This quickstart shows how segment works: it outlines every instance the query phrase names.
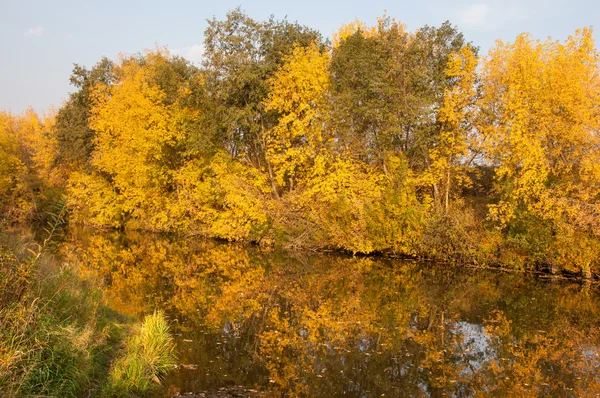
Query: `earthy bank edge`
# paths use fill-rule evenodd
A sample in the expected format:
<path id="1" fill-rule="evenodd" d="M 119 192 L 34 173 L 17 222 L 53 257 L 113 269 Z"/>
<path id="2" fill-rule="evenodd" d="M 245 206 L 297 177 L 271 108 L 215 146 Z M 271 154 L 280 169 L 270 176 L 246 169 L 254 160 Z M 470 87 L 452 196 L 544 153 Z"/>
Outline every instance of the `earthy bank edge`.
<path id="1" fill-rule="evenodd" d="M 255 389 L 249 389 L 242 386 L 233 386 L 235 387 L 222 388 L 218 390 L 214 391 L 210 391 L 193 393 L 177 393 L 171 397 L 176 398 L 231 398 L 238 397 L 236 398 L 257 397 L 264 397 L 275 396 L 275 394 L 266 392 L 262 392 Z"/>
<path id="2" fill-rule="evenodd" d="M 0 396 L 46 396 L 69 397 L 89 396 L 110 397 L 144 396 L 160 387 L 160 378 L 175 365 L 174 345 L 165 316 L 160 312 L 149 315 L 139 324 L 103 306 L 101 282 L 81 274 L 74 264 L 56 264 L 52 256 L 46 253 L 47 240 L 42 247 L 15 240 L 10 246 L 0 246 Z"/>

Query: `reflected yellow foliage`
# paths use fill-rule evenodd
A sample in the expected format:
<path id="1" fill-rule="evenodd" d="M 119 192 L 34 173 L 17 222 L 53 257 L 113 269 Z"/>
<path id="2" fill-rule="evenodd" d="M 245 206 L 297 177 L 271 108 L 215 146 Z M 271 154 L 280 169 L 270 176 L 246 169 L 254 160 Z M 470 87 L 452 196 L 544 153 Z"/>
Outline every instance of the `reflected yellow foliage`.
<path id="1" fill-rule="evenodd" d="M 527 283 L 528 289 L 523 289 L 523 275 L 482 275 L 480 271 L 454 271 L 438 267 L 426 268 L 414 263 L 391 266 L 386 262 L 369 258 L 273 253 L 236 245 L 134 234 L 83 234 L 70 238 L 64 252 L 90 272 L 103 276 L 107 283 L 106 295 L 112 308 L 120 312 L 141 316 L 158 308 L 166 311 L 185 340 L 178 343 L 187 360 L 199 367 L 197 376 L 202 383 L 223 383 L 220 368 L 229 367 L 227 378 L 243 374 L 253 375 L 252 383 L 293 396 L 363 392 L 413 395 L 434 394 L 516 395 L 579 394 L 600 391 L 595 375 L 599 365 L 596 355 L 600 337 L 597 333 L 598 296 L 581 290 L 575 285 Z M 183 372 L 180 376 L 192 383 L 191 374 Z M 204 372 L 217 378 L 203 379 Z M 506 308 L 503 313 L 489 308 Z"/>

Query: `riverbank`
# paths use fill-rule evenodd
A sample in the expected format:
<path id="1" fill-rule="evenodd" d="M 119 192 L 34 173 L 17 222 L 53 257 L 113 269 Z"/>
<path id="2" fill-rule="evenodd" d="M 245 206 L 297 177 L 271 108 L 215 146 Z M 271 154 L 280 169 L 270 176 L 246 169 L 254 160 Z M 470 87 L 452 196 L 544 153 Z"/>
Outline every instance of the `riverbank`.
<path id="1" fill-rule="evenodd" d="M 92 396 L 113 397 L 145 395 L 159 387 L 161 377 L 175 365 L 172 338 L 164 315 L 158 312 L 148 316 L 141 322 L 120 314 L 106 307 L 102 295 L 102 281 L 81 271 L 76 263 L 59 263 L 54 259 L 52 237 L 48 237 L 42 244 L 16 239 L 0 244 L 0 395 L 9 397 L 18 396 L 45 396 L 68 397 Z"/>

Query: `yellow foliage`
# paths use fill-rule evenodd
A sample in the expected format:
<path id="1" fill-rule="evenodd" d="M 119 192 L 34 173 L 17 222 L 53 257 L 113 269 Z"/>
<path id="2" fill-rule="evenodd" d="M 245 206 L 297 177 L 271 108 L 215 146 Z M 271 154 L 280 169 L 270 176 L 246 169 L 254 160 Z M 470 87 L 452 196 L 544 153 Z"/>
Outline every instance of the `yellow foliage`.
<path id="1" fill-rule="evenodd" d="M 19 157 L 17 136 L 10 131 L 12 119 L 11 115 L 1 112 L 0 115 L 0 197 L 3 202 L 8 200 L 16 184 L 22 169 L 24 166 Z"/>
<path id="2" fill-rule="evenodd" d="M 368 27 L 365 22 L 355 19 L 355 20 L 347 24 L 342 25 L 337 32 L 333 34 L 333 46 L 336 47 L 343 41 L 357 32 L 359 32 L 366 37 L 373 37 L 376 33 L 376 29 L 373 27 Z"/>
<path id="3" fill-rule="evenodd" d="M 384 12 L 384 15 L 377 18 L 377 26 L 369 26 L 364 22 L 357 19 L 347 24 L 342 25 L 333 35 L 333 47 L 337 47 L 344 40 L 358 32 L 365 37 L 375 37 L 385 32 L 388 26 L 392 26 L 401 33 L 406 32 L 406 26 L 402 23 L 394 18 L 389 18 Z"/>
<path id="4" fill-rule="evenodd" d="M 185 131 L 182 125 L 183 116 L 175 106 L 168 106 L 163 104 L 164 94 L 158 86 L 152 82 L 152 69 L 138 65 L 133 59 L 121 65 L 122 79 L 119 84 L 110 87 L 103 85 L 98 86 L 95 91 L 96 104 L 93 109 L 90 125 L 96 132 L 96 149 L 94 153 L 92 163 L 97 169 L 110 175 L 114 186 L 123 198 L 123 211 L 135 212 L 154 195 L 159 195 L 166 184 L 170 183 L 169 152 L 183 136 Z"/>
<path id="5" fill-rule="evenodd" d="M 225 100 L 208 70 L 200 70 L 160 49 L 135 57 L 121 57 L 116 65 L 104 61 L 101 79 L 79 67 L 73 77 L 80 80 L 85 104 L 71 109 L 77 117 L 76 131 L 67 126 L 60 136 L 66 143 L 85 136 L 85 153 L 93 148 L 90 161 L 69 176 L 67 201 L 74 220 L 100 227 L 186 232 L 236 241 L 250 241 L 294 247 L 328 247 L 366 253 L 389 251 L 405 254 L 496 259 L 509 258 L 520 267 L 547 262 L 552 246 L 558 263 L 589 273 L 599 262 L 593 258 L 600 235 L 600 60 L 590 29 L 581 29 L 564 42 L 536 41 L 524 33 L 513 43 L 497 42 L 479 71 L 476 50 L 463 42 L 450 25 L 409 34 L 401 23 L 384 15 L 373 27 L 357 20 L 341 28 L 334 37 L 334 46 L 349 40 L 331 53 L 320 43 L 301 40 L 287 52 L 257 56 L 243 73 L 228 76 L 223 63 L 222 79 L 243 79 L 232 85 L 237 91 Z M 42 117 L 30 110 L 19 116 L 0 112 L 0 209 L 4 219 L 30 219 L 59 196 L 68 166 L 57 167 L 57 141 L 53 134 L 54 116 Z M 486 230 L 478 225 L 489 202 L 488 215 L 499 226 L 500 242 L 483 243 Z M 563 243 L 577 248 L 571 255 L 557 249 Z M 494 171 L 496 186 L 485 178 L 470 179 Z M 426 62 L 419 57 L 430 52 L 435 58 Z M 472 167 L 480 152 L 488 156 Z M 488 196 L 470 202 L 484 190 Z M 458 47 L 444 66 L 446 54 Z M 437 42 L 451 36 L 452 43 Z M 353 43 L 347 38 L 367 38 Z"/>
<path id="6" fill-rule="evenodd" d="M 62 186 L 64 178 L 55 166 L 56 152 L 56 140 L 52 133 L 54 118 L 52 111 L 49 115 L 38 116 L 31 108 L 22 114 L 16 115 L 0 111 L 0 212 L 3 219 L 19 220 L 24 221 L 41 215 L 40 213 L 48 210 L 47 206 L 58 200 L 58 192 Z"/>
<path id="7" fill-rule="evenodd" d="M 436 145 L 429 150 L 430 163 L 429 168 L 422 177 L 422 181 L 436 187 L 435 191 L 439 192 L 442 186 L 444 189 L 445 212 L 448 212 L 450 191 L 452 180 L 456 180 L 458 186 L 468 183 L 465 173 L 459 173 L 463 167 L 471 143 L 469 141 L 472 136 L 473 124 L 476 110 L 475 106 L 476 96 L 476 70 L 478 62 L 473 49 L 469 46 L 464 46 L 460 51 L 452 54 L 447 65 L 445 72 L 448 77 L 454 80 L 454 84 L 445 90 L 442 107 L 438 110 L 438 120 L 441 125 L 441 131 Z"/>
<path id="8" fill-rule="evenodd" d="M 270 81 L 270 91 L 266 104 L 266 111 L 275 111 L 281 115 L 278 124 L 265 133 L 266 148 L 266 158 L 273 170 L 275 180 L 279 186 L 284 186 L 287 182 L 292 190 L 296 178 L 305 175 L 307 169 L 314 163 L 314 159 L 325 142 L 323 110 L 324 95 L 330 84 L 328 69 L 329 61 L 329 53 L 321 53 L 318 44 L 314 43 L 308 47 L 296 46 L 291 55 L 286 58 L 284 63 Z"/>
<path id="9" fill-rule="evenodd" d="M 600 59 L 595 48 L 591 29 L 582 29 L 563 43 L 549 40 L 543 43 L 533 40 L 527 35 L 520 35 L 513 44 L 499 43 L 491 50 L 482 72 L 484 91 L 480 104 L 482 115 L 479 128 L 486 140 L 486 148 L 493 161 L 498 164 L 496 171 L 498 181 L 502 183 L 505 193 L 502 201 L 490 209 L 492 218 L 504 224 L 513 219 L 518 209 L 548 220 L 560 221 L 566 217 L 575 222 L 585 217 L 581 212 L 597 211 L 600 188 L 600 157 L 597 149 L 600 144 L 600 138 L 597 133 L 600 123 L 598 104 L 600 100 L 600 78 L 597 73 Z M 596 233 L 600 232 L 598 222 L 591 226 Z"/>
<path id="10" fill-rule="evenodd" d="M 364 165 L 349 159 L 338 157 L 334 158 L 329 155 L 320 155 L 315 160 L 315 166 L 306 182 L 306 186 L 297 200 L 297 206 L 303 209 L 309 221 L 318 225 L 324 236 L 317 238 L 334 247 L 347 249 L 351 251 L 367 253 L 372 252 L 375 248 L 367 233 L 368 225 L 367 212 L 370 206 L 374 206 L 381 199 L 381 190 L 380 186 L 383 176 Z"/>
<path id="11" fill-rule="evenodd" d="M 387 175 L 375 165 L 369 165 L 354 159 L 350 156 L 335 156 L 325 151 L 315 157 L 313 166 L 307 176 L 300 181 L 296 190 L 286 196 L 280 201 L 272 201 L 269 211 L 273 214 L 276 234 L 275 239 L 283 239 L 284 246 L 297 247 L 307 246 L 318 247 L 328 247 L 364 253 L 370 253 L 376 251 L 391 251 L 408 255 L 416 254 L 425 221 L 427 206 L 420 204 L 416 197 L 414 179 L 405 158 L 399 155 L 389 155 L 387 161 Z"/>
<path id="12" fill-rule="evenodd" d="M 171 230 L 178 227 L 178 218 L 170 207 L 171 199 L 170 194 L 174 189 L 174 174 L 181 158 L 180 144 L 187 136 L 188 126 L 194 113 L 177 103 L 165 104 L 165 94 L 156 81 L 160 68 L 168 62 L 168 55 L 159 51 L 147 53 L 142 64 L 136 58 L 124 59 L 118 67 L 119 83 L 111 86 L 100 84 L 93 89 L 94 102 L 89 123 L 95 134 L 95 149 L 91 163 L 99 173 L 93 176 L 72 175 L 71 181 L 71 208 L 81 211 L 84 207 L 94 217 L 89 221 L 98 225 L 116 226 L 116 223 L 126 222 L 129 228 L 140 228 L 158 230 Z M 98 208 L 86 201 L 82 201 L 84 197 L 103 198 Z M 179 98 L 189 95 L 189 90 L 182 86 L 178 90 Z M 98 180 L 108 178 L 103 182 Z"/>
<path id="13" fill-rule="evenodd" d="M 176 207 L 186 212 L 186 217 L 190 218 L 192 231 L 197 227 L 200 232 L 211 236 L 233 241 L 240 240 L 250 240 L 259 241 L 268 223 L 268 217 L 264 207 L 268 189 L 268 180 L 255 169 L 244 166 L 227 158 L 224 154 L 218 153 L 206 167 L 196 162 L 189 162 L 177 173 L 176 180 L 180 188 Z"/>
<path id="14" fill-rule="evenodd" d="M 73 221 L 94 226 L 103 227 L 111 227 L 118 228 L 122 226 L 124 214 L 120 196 L 116 193 L 114 189 L 105 179 L 98 175 L 92 174 L 87 174 L 75 172 L 71 174 L 69 180 L 67 200 L 67 205 L 72 212 Z"/>

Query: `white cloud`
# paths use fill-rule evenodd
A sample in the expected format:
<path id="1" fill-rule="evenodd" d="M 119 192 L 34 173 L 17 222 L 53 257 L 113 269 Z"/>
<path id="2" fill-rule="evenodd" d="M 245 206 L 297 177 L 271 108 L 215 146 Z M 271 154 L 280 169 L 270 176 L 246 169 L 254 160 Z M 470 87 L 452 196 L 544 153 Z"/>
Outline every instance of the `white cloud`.
<path id="1" fill-rule="evenodd" d="M 67 40 L 71 40 L 73 37 L 72 33 L 69 33 L 65 35 L 65 39 Z"/>
<path id="2" fill-rule="evenodd" d="M 482 3 L 477 4 L 473 4 L 457 11 L 456 16 L 459 23 L 467 27 L 474 28 L 481 27 L 485 26 L 488 21 L 490 14 L 491 8 L 488 4 Z"/>
<path id="3" fill-rule="evenodd" d="M 181 48 L 172 49 L 171 51 L 173 54 L 181 56 L 185 58 L 195 64 L 201 63 L 203 59 L 204 50 L 204 46 L 200 44 L 195 44 L 190 46 Z"/>
<path id="4" fill-rule="evenodd" d="M 32 28 L 25 32 L 25 36 L 28 37 L 41 37 L 44 31 L 44 27 L 40 25 L 34 28 Z"/>
<path id="5" fill-rule="evenodd" d="M 198 63 L 202 62 L 204 53 L 204 47 L 203 45 L 195 44 L 188 49 L 187 53 L 186 58 L 193 62 Z"/>

